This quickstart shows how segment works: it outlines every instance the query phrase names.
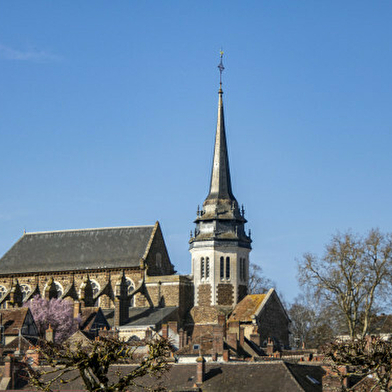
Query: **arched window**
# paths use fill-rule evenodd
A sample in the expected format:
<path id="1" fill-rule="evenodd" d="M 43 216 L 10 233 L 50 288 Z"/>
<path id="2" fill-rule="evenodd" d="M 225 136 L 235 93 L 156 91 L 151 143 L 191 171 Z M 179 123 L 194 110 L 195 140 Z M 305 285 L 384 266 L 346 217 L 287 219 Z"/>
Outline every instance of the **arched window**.
<path id="1" fill-rule="evenodd" d="M 3 299 L 6 294 L 7 290 L 6 287 L 2 286 L 0 286 L 0 300 Z M 0 308 L 4 308 L 5 310 L 6 305 L 5 301 L 1 306 L 0 304 Z"/>
<path id="2" fill-rule="evenodd" d="M 20 286 L 23 298 L 23 302 L 28 297 L 31 292 L 31 288 L 30 286 L 26 284 L 24 284 L 20 285 Z"/>
<path id="3" fill-rule="evenodd" d="M 210 274 L 210 270 L 209 257 L 206 257 L 206 279 L 208 279 Z"/>
<path id="4" fill-rule="evenodd" d="M 56 288 L 57 294 L 57 298 L 61 298 L 61 295 L 62 297 L 64 291 L 62 286 L 59 282 L 55 281 L 54 282 Z M 45 291 L 47 287 L 47 284 L 46 284 L 43 290 L 43 297 L 45 297 Z"/>
<path id="5" fill-rule="evenodd" d="M 94 297 L 98 294 L 100 290 L 100 286 L 98 282 L 94 280 L 91 280 L 91 284 L 92 288 L 93 296 Z M 95 301 L 94 306 L 97 307 L 99 306 L 99 298 Z"/>
<path id="6" fill-rule="evenodd" d="M 0 299 L 2 299 L 4 295 L 5 295 L 7 291 L 6 287 L 2 286 L 0 286 Z"/>
<path id="7" fill-rule="evenodd" d="M 230 258 L 228 257 L 226 257 L 226 279 L 230 279 Z"/>
<path id="8" fill-rule="evenodd" d="M 128 295 L 132 293 L 135 287 L 131 279 L 127 278 L 126 279 L 127 289 L 127 293 Z M 129 306 L 129 307 L 133 307 L 134 305 L 134 296 L 130 299 Z"/>
<path id="9" fill-rule="evenodd" d="M 201 259 L 200 269 L 201 268 L 200 272 L 201 278 L 202 279 L 204 279 L 205 275 L 205 264 L 203 256 Z"/>
<path id="10" fill-rule="evenodd" d="M 224 256 L 220 257 L 220 278 L 223 279 L 224 279 L 224 257 L 222 257 Z"/>

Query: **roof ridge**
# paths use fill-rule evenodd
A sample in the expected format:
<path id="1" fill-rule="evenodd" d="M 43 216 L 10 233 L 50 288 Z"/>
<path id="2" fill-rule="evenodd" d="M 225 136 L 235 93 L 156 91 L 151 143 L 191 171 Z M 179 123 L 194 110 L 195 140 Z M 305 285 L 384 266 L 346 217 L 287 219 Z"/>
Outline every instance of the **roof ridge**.
<path id="1" fill-rule="evenodd" d="M 154 225 L 139 225 L 137 226 L 122 226 L 108 227 L 94 228 L 74 229 L 57 230 L 45 231 L 27 232 L 23 234 L 24 236 L 42 234 L 60 233 L 67 232 L 74 232 L 93 231 L 97 231 L 115 229 L 120 229 L 141 228 L 145 228 L 149 227 L 154 228 Z"/>

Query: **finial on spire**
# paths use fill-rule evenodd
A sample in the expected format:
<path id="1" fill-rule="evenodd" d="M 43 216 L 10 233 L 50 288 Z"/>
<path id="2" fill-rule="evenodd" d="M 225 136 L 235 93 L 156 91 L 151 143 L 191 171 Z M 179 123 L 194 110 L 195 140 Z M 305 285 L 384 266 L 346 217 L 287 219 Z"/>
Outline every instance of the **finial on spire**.
<path id="1" fill-rule="evenodd" d="M 225 68 L 224 69 L 223 62 L 223 55 L 224 53 L 222 49 L 220 51 L 220 62 L 218 66 L 218 68 L 220 72 L 220 91 L 222 87 L 222 74 Z"/>

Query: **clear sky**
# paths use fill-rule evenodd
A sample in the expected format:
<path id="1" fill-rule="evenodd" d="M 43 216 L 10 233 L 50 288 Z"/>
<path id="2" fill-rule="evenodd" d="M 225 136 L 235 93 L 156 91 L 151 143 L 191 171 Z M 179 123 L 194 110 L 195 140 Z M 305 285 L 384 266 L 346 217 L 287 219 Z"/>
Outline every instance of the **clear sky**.
<path id="1" fill-rule="evenodd" d="M 244 204 L 253 240 L 252 261 L 261 265 L 289 302 L 298 294 L 296 262 L 306 250 L 320 255 L 332 234 L 351 228 L 353 232 L 364 233 L 373 227 L 392 232 L 392 157 L 392 72 L 392 2 L 387 0 L 305 1 L 150 1 L 136 0 L 98 1 L 2 1 L 0 5 L 0 255 L 4 254 L 23 233 L 35 231 L 151 224 L 160 221 L 172 261 L 180 273 L 190 273 L 189 235 L 197 209 L 208 193 L 217 111 L 219 73 L 217 69 L 220 48 L 225 49 L 224 100 L 233 188 L 237 201 Z"/>

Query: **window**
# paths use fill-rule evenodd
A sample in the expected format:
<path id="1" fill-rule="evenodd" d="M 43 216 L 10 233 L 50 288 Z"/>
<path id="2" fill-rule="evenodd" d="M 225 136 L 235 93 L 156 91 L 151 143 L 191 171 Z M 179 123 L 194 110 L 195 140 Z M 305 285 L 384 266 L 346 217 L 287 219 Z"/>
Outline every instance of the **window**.
<path id="1" fill-rule="evenodd" d="M 206 279 L 208 279 L 210 274 L 210 268 L 209 259 L 207 256 L 206 261 L 206 271 L 205 276 L 206 274 Z"/>
<path id="2" fill-rule="evenodd" d="M 91 284 L 93 293 L 93 297 L 95 297 L 99 292 L 100 291 L 100 287 L 99 283 L 94 280 L 91 280 Z M 95 301 L 94 306 L 99 306 L 99 298 Z"/>
<path id="3" fill-rule="evenodd" d="M 226 279 L 230 279 L 230 258 L 228 257 L 226 257 Z"/>
<path id="4" fill-rule="evenodd" d="M 129 295 L 133 292 L 134 288 L 134 285 L 132 281 L 128 278 L 126 278 L 127 292 L 128 296 Z M 129 306 L 129 307 L 133 307 L 134 305 L 134 296 L 130 299 Z"/>
<path id="5" fill-rule="evenodd" d="M 243 258 L 243 279 L 245 282 L 247 274 L 246 269 L 246 260 L 247 259 Z"/>
<path id="6" fill-rule="evenodd" d="M 224 257 L 220 257 L 220 278 L 223 279 L 224 277 Z"/>
<path id="7" fill-rule="evenodd" d="M 201 261 L 201 279 L 204 279 L 205 275 L 205 266 L 204 259 L 202 256 Z"/>
<path id="8" fill-rule="evenodd" d="M 244 281 L 246 280 L 246 259 L 244 258 L 240 258 L 240 278 L 243 282 Z"/>
<path id="9" fill-rule="evenodd" d="M 20 286 L 23 297 L 23 301 L 25 301 L 25 300 L 31 292 L 31 288 L 30 286 L 26 284 L 24 284 L 20 285 Z"/>
<path id="10" fill-rule="evenodd" d="M 59 282 L 55 281 L 54 280 L 54 284 L 57 292 L 57 298 L 61 298 L 61 295 L 62 297 L 64 291 L 62 286 Z M 45 291 L 47 287 L 47 284 L 46 284 L 43 290 L 43 297 L 45 297 Z"/>
<path id="11" fill-rule="evenodd" d="M 1 300 L 6 293 L 7 292 L 6 287 L 2 286 L 0 286 L 0 298 Z"/>

